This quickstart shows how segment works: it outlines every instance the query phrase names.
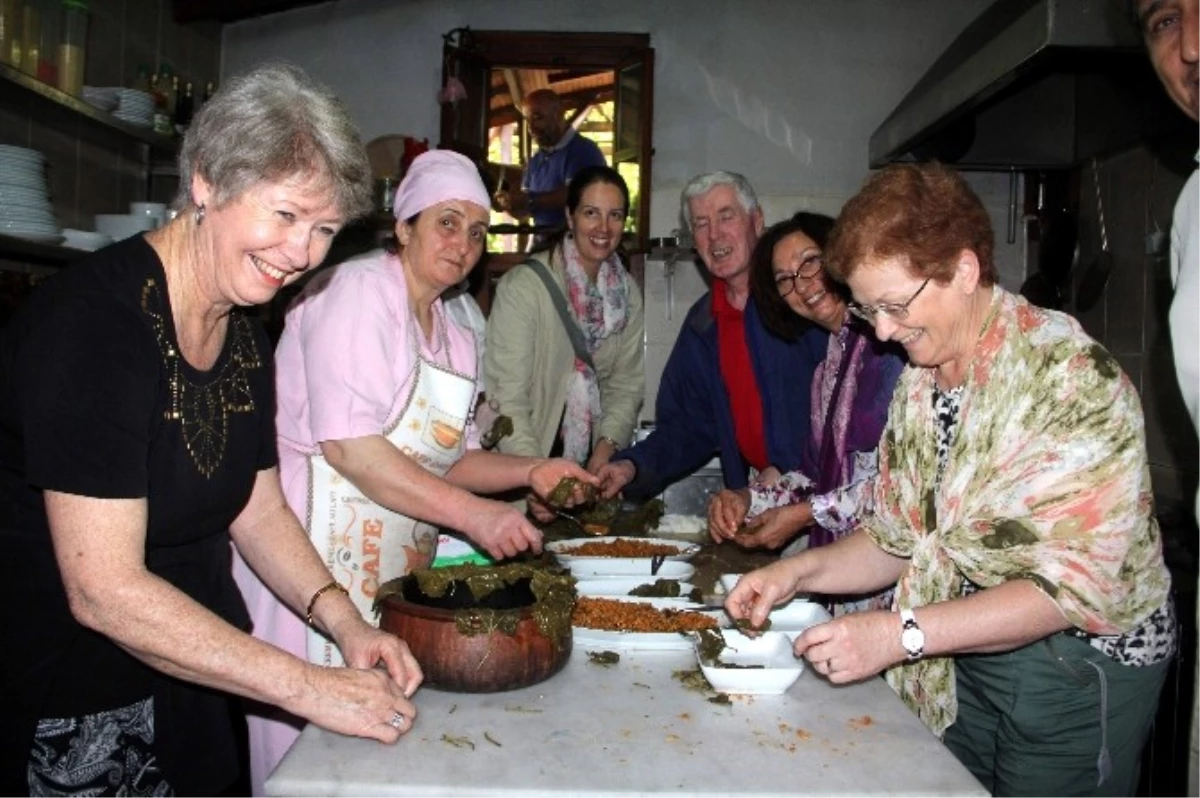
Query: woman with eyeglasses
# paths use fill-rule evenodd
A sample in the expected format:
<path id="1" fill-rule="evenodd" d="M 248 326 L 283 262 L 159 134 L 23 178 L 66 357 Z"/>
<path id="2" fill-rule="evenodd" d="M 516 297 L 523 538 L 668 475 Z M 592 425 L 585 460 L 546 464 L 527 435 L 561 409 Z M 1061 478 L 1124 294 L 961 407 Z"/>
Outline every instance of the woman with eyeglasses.
<path id="1" fill-rule="evenodd" d="M 767 329 L 784 340 L 795 340 L 814 324 L 830 331 L 826 357 L 813 374 L 811 436 L 803 450 L 801 469 L 778 476 L 763 474 L 746 489 L 720 491 L 709 505 L 709 531 L 715 542 L 734 541 L 743 547 L 783 549 L 784 557 L 810 547 L 823 546 L 853 530 L 870 502 L 869 480 L 877 473 L 877 448 L 894 388 L 905 361 L 900 347 L 878 341 L 868 325 L 848 312 L 848 290 L 830 278 L 824 267 L 823 250 L 835 220 L 825 215 L 802 212 L 767 229 L 756 247 L 751 266 L 751 292 Z M 890 594 L 886 591 L 867 597 L 848 597 L 832 605 L 836 612 L 890 607 Z"/>
<path id="2" fill-rule="evenodd" d="M 850 285 L 854 312 L 872 320 L 878 339 L 902 344 L 911 362 L 897 386 L 881 441 L 873 510 L 848 537 L 743 576 L 725 604 L 731 615 L 760 625 L 772 606 L 802 592 L 861 592 L 896 584 L 895 611 L 851 613 L 804 631 L 794 648 L 834 683 L 857 681 L 886 670 L 887 681 L 993 794 L 1134 794 L 1138 763 L 1176 643 L 1176 623 L 1150 484 L 1141 407 L 1136 390 L 1113 357 L 1065 314 L 1036 307 L 996 284 L 990 217 L 977 197 L 955 171 L 937 164 L 904 164 L 883 168 L 847 203 L 832 232 L 826 255 L 830 272 Z"/>

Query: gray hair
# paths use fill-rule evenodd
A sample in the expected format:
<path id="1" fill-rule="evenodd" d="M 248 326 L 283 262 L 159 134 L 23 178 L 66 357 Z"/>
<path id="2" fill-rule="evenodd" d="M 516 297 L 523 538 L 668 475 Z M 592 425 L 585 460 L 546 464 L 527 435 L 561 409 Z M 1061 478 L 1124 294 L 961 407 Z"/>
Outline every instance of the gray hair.
<path id="1" fill-rule="evenodd" d="M 336 208 L 349 220 L 364 216 L 372 207 L 371 169 L 359 132 L 344 105 L 329 89 L 313 80 L 299 67 L 282 63 L 267 63 L 231 80 L 197 113 L 186 132 L 179 156 L 180 188 L 174 204 L 181 210 L 191 204 L 192 179 L 197 174 L 213 187 L 213 201 L 218 207 L 237 197 L 258 182 L 284 179 L 301 174 L 319 173 L 328 179 Z"/>
<path id="2" fill-rule="evenodd" d="M 681 194 L 681 220 L 689 232 L 692 228 L 691 211 L 689 205 L 690 200 L 704 195 L 719 186 L 728 185 L 733 187 L 739 203 L 748 215 L 760 207 L 756 194 L 747 179 L 742 174 L 726 171 L 715 171 L 696 176 L 686 185 Z"/>

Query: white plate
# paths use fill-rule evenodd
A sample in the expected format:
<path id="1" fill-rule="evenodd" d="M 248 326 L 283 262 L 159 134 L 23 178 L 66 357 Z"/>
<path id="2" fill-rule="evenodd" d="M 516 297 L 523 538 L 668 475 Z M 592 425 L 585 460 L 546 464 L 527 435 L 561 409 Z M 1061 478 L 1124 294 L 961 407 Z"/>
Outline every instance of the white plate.
<path id="1" fill-rule="evenodd" d="M 0 221 L 19 222 L 28 222 L 50 224 L 54 224 L 54 217 L 49 208 L 37 208 L 22 206 L 10 206 L 0 205 Z"/>
<path id="2" fill-rule="evenodd" d="M 62 233 L 65 238 L 64 246 L 85 251 L 94 251 L 113 242 L 112 236 L 93 232 L 70 229 L 63 229 Z"/>
<path id="3" fill-rule="evenodd" d="M 620 540 L 628 540 L 634 542 L 666 547 L 675 551 L 664 558 L 669 561 L 682 561 L 690 558 L 700 551 L 699 545 L 681 541 L 662 538 L 651 538 L 612 536 L 602 536 L 600 537 L 579 538 L 552 542 L 545 545 L 545 549 L 551 552 L 561 561 L 566 564 L 578 559 L 643 559 L 648 562 L 651 558 L 615 557 L 591 554 L 585 555 L 566 553 L 582 545 L 610 543 Z"/>
<path id="4" fill-rule="evenodd" d="M 666 577 L 609 577 L 611 578 L 582 579 L 578 581 L 575 587 L 577 594 L 584 596 L 593 596 L 610 597 L 629 596 L 630 591 L 644 585 L 653 584 L 657 579 Z M 694 585 L 685 581 L 679 581 L 681 595 L 685 596 L 694 589 Z"/>
<path id="5" fill-rule="evenodd" d="M 567 567 L 576 578 L 581 580 L 586 579 L 638 576 L 649 578 L 667 578 L 687 580 L 693 576 L 695 569 L 690 563 L 675 561 L 666 561 L 662 563 L 657 574 L 652 574 L 652 561 L 648 558 L 576 558 L 567 563 Z"/>
<path id="6" fill-rule="evenodd" d="M 0 171 L 0 187 L 11 186 L 33 189 L 41 188 L 44 192 L 45 188 L 45 177 L 39 173 L 22 174 L 9 172 Z"/>
<path id="7" fill-rule="evenodd" d="M 0 161 L 11 159 L 33 160 L 44 161 L 45 155 L 38 150 L 10 145 L 0 145 Z"/>
<path id="8" fill-rule="evenodd" d="M 832 617 L 828 611 L 821 605 L 798 597 L 788 603 L 771 611 L 768 616 L 771 623 L 769 632 L 780 632 L 786 634 L 793 642 L 796 637 L 809 627 L 829 621 Z"/>
<path id="9" fill-rule="evenodd" d="M 771 631 L 752 638 L 737 630 L 721 630 L 727 646 L 718 657 L 720 662 L 733 665 L 762 667 L 724 667 L 703 661 L 696 645 L 696 656 L 702 672 L 713 688 L 719 692 L 738 694 L 782 694 L 797 680 L 804 670 L 804 661 L 794 656 L 791 641 L 785 634 Z"/>
<path id="10" fill-rule="evenodd" d="M 626 650 L 687 650 L 694 647 L 694 637 L 689 633 L 670 632 L 662 633 L 631 632 L 603 630 L 581 627 L 573 627 L 573 644 L 591 650 L 605 649 Z M 636 597 L 610 596 L 606 598 L 639 603 L 647 603 L 658 608 L 668 608 L 685 610 L 698 606 L 679 599 L 651 599 Z M 693 610 L 713 618 L 719 623 L 725 623 L 729 620 L 722 612 L 707 610 Z"/>
<path id="11" fill-rule="evenodd" d="M 37 243 L 52 244 L 58 244 L 64 242 L 64 237 L 60 234 L 53 234 L 29 232 L 21 232 L 13 230 L 0 230 L 0 233 L 14 237 L 23 239 Z"/>
<path id="12" fill-rule="evenodd" d="M 661 517 L 655 530 L 657 536 L 694 542 L 704 542 L 709 540 L 707 519 L 701 516 L 695 515 L 667 514 Z"/>

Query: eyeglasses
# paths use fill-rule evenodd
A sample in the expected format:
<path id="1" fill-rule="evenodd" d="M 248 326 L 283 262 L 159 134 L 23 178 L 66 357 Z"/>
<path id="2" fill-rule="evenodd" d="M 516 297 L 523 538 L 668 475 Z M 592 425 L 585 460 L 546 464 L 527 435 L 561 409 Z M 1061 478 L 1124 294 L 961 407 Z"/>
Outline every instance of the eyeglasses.
<path id="1" fill-rule="evenodd" d="M 820 254 L 813 254 L 803 260 L 795 271 L 790 273 L 785 272 L 778 274 L 775 278 L 775 283 L 780 296 L 785 297 L 796 290 L 796 279 L 801 278 L 812 278 L 820 272 L 824 265 L 824 257 Z"/>
<path id="2" fill-rule="evenodd" d="M 908 307 L 922 292 L 932 278 L 927 278 L 910 298 L 902 303 L 884 303 L 877 305 L 865 305 L 851 301 L 847 305 L 851 313 L 868 322 L 874 324 L 878 315 L 882 314 L 894 320 L 900 321 L 908 317 Z"/>

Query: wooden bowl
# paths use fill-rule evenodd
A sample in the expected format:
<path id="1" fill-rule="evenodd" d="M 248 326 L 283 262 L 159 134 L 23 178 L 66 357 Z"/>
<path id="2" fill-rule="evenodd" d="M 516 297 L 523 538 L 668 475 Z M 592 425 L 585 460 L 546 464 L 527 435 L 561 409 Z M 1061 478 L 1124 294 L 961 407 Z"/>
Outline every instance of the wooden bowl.
<path id="1" fill-rule="evenodd" d="M 452 692 L 481 693 L 514 690 L 544 681 L 559 671 L 569 658 L 572 646 L 570 634 L 556 644 L 541 631 L 530 609 L 535 600 L 527 579 L 492 593 L 477 603 L 464 583 L 456 582 L 445 596 L 434 598 L 422 594 L 414 578 L 404 576 L 402 592 L 386 596 L 380 603 L 380 627 L 404 640 L 422 668 L 425 686 Z M 458 629 L 458 614 L 475 608 L 518 613 L 514 635 L 498 629 L 476 634 L 465 634 Z"/>

